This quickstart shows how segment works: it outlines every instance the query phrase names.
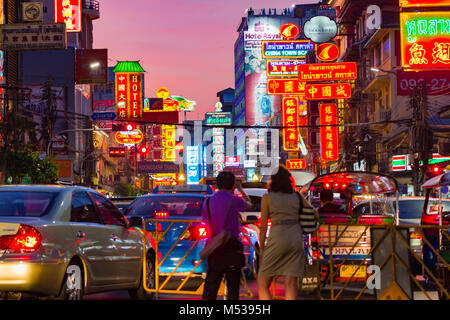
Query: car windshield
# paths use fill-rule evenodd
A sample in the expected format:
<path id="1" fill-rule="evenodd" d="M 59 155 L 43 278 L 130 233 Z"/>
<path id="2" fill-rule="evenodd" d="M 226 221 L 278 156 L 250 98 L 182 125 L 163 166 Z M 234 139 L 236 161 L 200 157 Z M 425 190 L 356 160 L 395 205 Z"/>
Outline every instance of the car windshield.
<path id="1" fill-rule="evenodd" d="M 41 192 L 19 191 L 0 191 L 0 216 L 12 216 L 35 217 L 39 217 L 45 215 L 49 210 L 58 193 L 56 192 Z"/>
<path id="2" fill-rule="evenodd" d="M 154 196 L 142 197 L 131 204 L 126 213 L 127 215 L 142 216 L 168 217 L 187 216 L 201 216 L 201 211 L 203 202 L 203 198 L 186 196 L 181 197 L 179 196 L 169 196 Z"/>

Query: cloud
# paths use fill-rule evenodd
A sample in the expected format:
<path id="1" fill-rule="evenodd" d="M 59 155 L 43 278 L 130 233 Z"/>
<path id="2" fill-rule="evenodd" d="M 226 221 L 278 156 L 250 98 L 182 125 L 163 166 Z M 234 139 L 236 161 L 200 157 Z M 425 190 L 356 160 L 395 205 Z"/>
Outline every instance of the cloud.
<path id="1" fill-rule="evenodd" d="M 305 23 L 304 28 L 304 33 L 306 37 L 314 42 L 319 43 L 327 42 L 336 36 L 337 32 L 337 27 L 336 22 L 332 20 L 326 16 L 315 16 Z"/>

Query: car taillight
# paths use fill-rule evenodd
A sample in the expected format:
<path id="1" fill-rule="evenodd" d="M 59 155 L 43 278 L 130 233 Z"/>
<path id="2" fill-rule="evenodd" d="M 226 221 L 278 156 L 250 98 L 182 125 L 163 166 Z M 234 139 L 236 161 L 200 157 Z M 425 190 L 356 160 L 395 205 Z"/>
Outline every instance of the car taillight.
<path id="1" fill-rule="evenodd" d="M 390 217 L 362 217 L 358 218 L 358 224 L 380 224 L 393 223 L 394 221 L 394 219 Z"/>
<path id="2" fill-rule="evenodd" d="M 411 232 L 410 235 L 410 239 L 414 239 L 421 240 L 422 238 L 422 234 L 417 232 Z"/>
<path id="3" fill-rule="evenodd" d="M 168 216 L 168 212 L 155 212 L 155 217 L 158 218 L 167 218 Z"/>
<path id="4" fill-rule="evenodd" d="M 15 235 L 10 235 L 0 236 L 0 250 L 7 250 L 7 253 L 31 253 L 37 250 L 41 246 L 41 242 L 42 238 L 40 233 L 34 228 L 30 226 L 24 225 L 20 225 L 19 229 Z"/>
<path id="5" fill-rule="evenodd" d="M 259 218 L 255 224 L 259 229 L 261 226 L 261 218 Z M 267 227 L 271 227 L 272 225 L 272 223 L 270 219 L 268 219 L 267 222 Z"/>
<path id="6" fill-rule="evenodd" d="M 195 225 L 197 226 L 192 226 L 188 228 L 181 239 L 182 240 L 189 240 L 194 241 L 203 239 L 208 238 L 208 234 L 206 226 L 202 225 Z"/>

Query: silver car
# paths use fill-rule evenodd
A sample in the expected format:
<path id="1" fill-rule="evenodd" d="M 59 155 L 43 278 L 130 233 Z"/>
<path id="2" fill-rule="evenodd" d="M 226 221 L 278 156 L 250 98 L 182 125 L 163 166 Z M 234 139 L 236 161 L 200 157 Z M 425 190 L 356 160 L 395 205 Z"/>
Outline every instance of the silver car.
<path id="1" fill-rule="evenodd" d="M 21 296 L 30 294 L 38 297 L 47 296 L 64 299 L 81 299 L 83 295 L 96 292 L 116 290 L 128 290 L 131 297 L 140 299 L 151 298 L 145 290 L 142 282 L 144 237 L 137 227 L 142 227 L 142 220 L 134 219 L 127 220 L 111 202 L 96 191 L 88 188 L 76 186 L 0 186 L 0 296 Z M 146 244 L 146 271 L 147 287 L 151 289 L 154 279 L 154 254 L 150 246 Z"/>

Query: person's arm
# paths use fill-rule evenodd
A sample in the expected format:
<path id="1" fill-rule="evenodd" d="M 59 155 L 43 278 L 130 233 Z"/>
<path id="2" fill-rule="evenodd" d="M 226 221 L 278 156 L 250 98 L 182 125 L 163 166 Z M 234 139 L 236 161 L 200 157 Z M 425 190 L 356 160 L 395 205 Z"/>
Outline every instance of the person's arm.
<path id="1" fill-rule="evenodd" d="M 261 204 L 261 217 L 260 232 L 259 236 L 260 244 L 260 257 L 262 257 L 262 251 L 264 250 L 266 238 L 267 228 L 269 216 L 270 208 L 270 199 L 268 194 L 266 194 L 262 197 Z"/>
<path id="2" fill-rule="evenodd" d="M 247 202 L 247 210 L 251 208 L 253 206 L 250 197 L 247 195 L 242 187 L 242 185 L 239 180 L 238 182 L 237 180 L 236 185 L 236 189 L 243 195 L 243 199 Z"/>

